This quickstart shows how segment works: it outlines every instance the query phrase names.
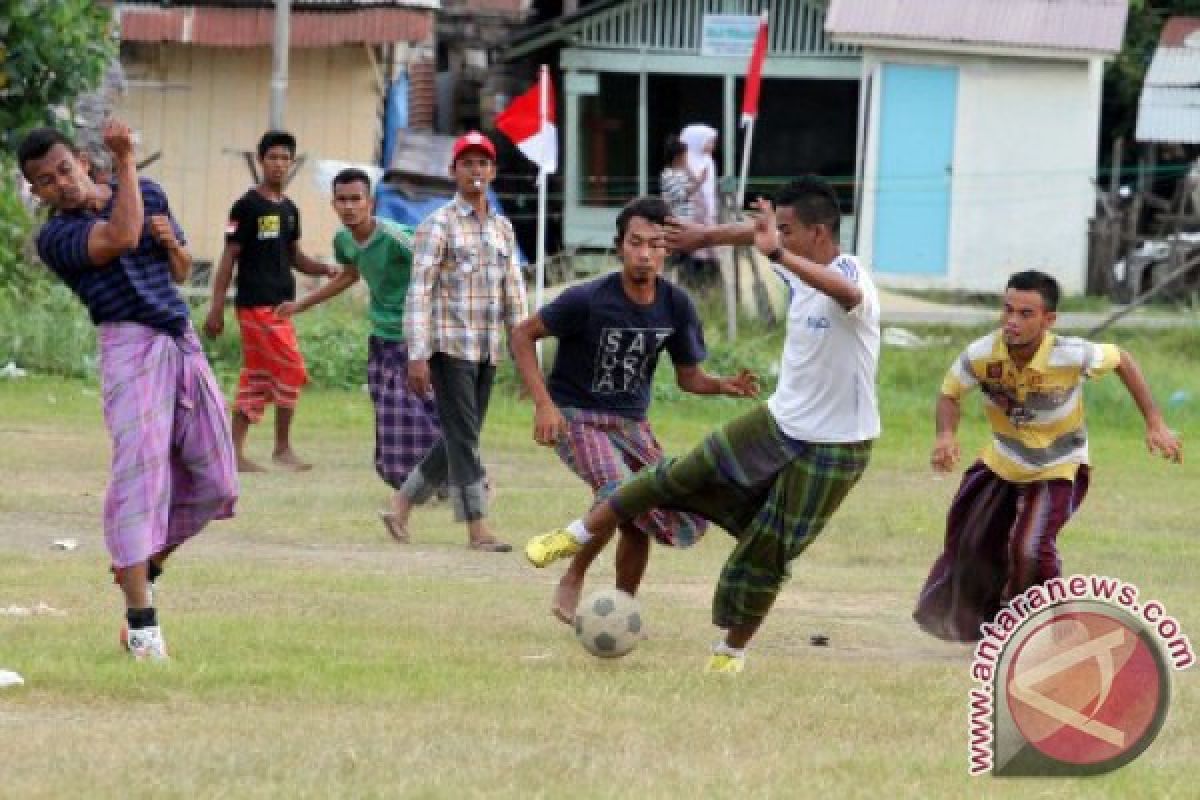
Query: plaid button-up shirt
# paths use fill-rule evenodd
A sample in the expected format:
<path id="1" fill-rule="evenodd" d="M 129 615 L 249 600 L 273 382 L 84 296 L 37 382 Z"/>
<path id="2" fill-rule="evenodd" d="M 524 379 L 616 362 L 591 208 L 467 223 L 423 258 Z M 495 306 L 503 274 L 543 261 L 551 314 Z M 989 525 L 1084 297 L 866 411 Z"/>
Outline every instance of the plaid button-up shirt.
<path id="1" fill-rule="evenodd" d="M 501 356 L 502 327 L 513 328 L 526 317 L 526 295 L 511 222 L 491 208 L 483 219 L 459 195 L 427 218 L 416 230 L 411 284 L 407 296 L 404 326 L 410 360 L 426 360 L 436 352 L 478 363 L 498 363 Z"/>

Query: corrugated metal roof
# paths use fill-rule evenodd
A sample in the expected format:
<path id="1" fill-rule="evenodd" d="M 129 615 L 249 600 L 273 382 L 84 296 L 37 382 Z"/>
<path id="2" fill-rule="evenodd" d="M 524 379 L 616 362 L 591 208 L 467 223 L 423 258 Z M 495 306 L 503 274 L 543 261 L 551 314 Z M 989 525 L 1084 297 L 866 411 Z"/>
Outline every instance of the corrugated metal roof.
<path id="1" fill-rule="evenodd" d="M 1141 142 L 1188 144 L 1200 143 L 1200 90 L 1180 87 L 1145 87 L 1140 98 L 1136 132 L 1136 139 Z"/>
<path id="2" fill-rule="evenodd" d="M 1145 78 L 1145 85 L 1160 87 L 1200 85 L 1200 48 L 1186 47 L 1159 47 L 1155 53 Z"/>
<path id="3" fill-rule="evenodd" d="M 1200 35 L 1200 18 L 1186 17 L 1173 17 L 1167 21 L 1160 35 L 1159 44 L 1146 75 L 1139 101 L 1135 138 L 1142 142 L 1186 144 L 1200 143 Z"/>
<path id="4" fill-rule="evenodd" d="M 121 38 L 126 41 L 147 42 L 178 42 L 221 47 L 248 47 L 269 45 L 273 38 L 274 12 L 262 9 L 204 8 L 181 8 L 164 10 L 124 6 L 119 8 Z M 291 13 L 290 42 L 292 47 L 327 47 L 348 44 L 384 44 L 400 42 L 420 43 L 430 39 L 433 27 L 432 11 L 412 8 L 365 8 L 335 12 L 303 11 Z"/>
<path id="5" fill-rule="evenodd" d="M 326 10 L 357 9 L 376 7 L 440 9 L 442 0 L 292 0 L 293 10 L 314 9 Z M 153 6 L 165 9 L 179 10 L 203 7 L 212 8 L 273 9 L 275 4 L 274 0 L 121 0 L 117 6 Z"/>
<path id="6" fill-rule="evenodd" d="M 1127 0 L 832 0 L 825 29 L 836 37 L 861 38 L 903 39 L 976 45 L 995 45 L 1028 48 L 1114 53 L 1120 50 L 1128 11 Z"/>

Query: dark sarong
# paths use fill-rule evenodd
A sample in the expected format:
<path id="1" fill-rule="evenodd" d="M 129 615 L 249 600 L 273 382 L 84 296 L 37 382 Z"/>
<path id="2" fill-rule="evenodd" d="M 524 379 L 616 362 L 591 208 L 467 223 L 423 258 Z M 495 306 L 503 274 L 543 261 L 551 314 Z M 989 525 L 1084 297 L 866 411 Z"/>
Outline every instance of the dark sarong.
<path id="1" fill-rule="evenodd" d="M 441 435 L 435 402 L 432 395 L 425 398 L 416 397 L 407 388 L 408 351 L 406 343 L 370 336 L 367 363 L 369 390 L 375 412 L 375 467 L 380 478 L 394 489 L 399 488 Z"/>
<path id="2" fill-rule="evenodd" d="M 969 642 L 981 639 L 980 625 L 991 620 L 1011 599 L 1032 587 L 1061 575 L 1061 563 L 1055 543 L 1059 532 L 1087 495 L 1090 469 L 1081 465 L 1074 482 L 1061 479 L 1020 484 L 1004 480 L 979 461 L 966 471 L 947 515 L 945 549 L 932 568 L 919 597 L 913 618 L 924 631 L 944 640 Z"/>

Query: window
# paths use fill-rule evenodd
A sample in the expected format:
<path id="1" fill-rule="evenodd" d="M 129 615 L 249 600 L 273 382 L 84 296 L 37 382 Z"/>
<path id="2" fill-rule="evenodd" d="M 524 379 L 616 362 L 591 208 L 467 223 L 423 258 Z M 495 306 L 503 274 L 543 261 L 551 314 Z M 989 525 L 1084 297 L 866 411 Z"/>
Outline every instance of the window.
<path id="1" fill-rule="evenodd" d="M 638 75 L 598 73 L 599 93 L 580 98 L 580 196 L 582 205 L 593 207 L 620 207 L 637 193 L 639 183 L 637 170 L 638 126 Z"/>
<path id="2" fill-rule="evenodd" d="M 858 81 L 834 80 L 764 79 L 760 99 L 760 114 L 756 127 L 747 192 L 748 198 L 758 194 L 770 194 L 784 182 L 804 174 L 817 174 L 829 180 L 838 192 L 844 214 L 853 214 L 859 87 Z M 739 127 L 737 146 L 739 168 L 745 131 Z M 738 79 L 738 109 L 744 90 L 744 81 Z"/>

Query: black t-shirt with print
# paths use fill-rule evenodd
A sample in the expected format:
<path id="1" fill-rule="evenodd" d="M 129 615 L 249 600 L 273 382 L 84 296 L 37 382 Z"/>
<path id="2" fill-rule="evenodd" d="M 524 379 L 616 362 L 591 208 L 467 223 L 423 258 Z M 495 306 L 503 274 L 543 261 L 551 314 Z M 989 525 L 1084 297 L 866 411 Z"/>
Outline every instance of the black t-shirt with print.
<path id="1" fill-rule="evenodd" d="M 643 419 L 652 399 L 653 380 L 661 351 L 668 352 L 675 367 L 695 366 L 707 358 L 702 325 L 687 292 L 659 276 L 653 304 L 635 304 L 626 294 L 618 271 L 569 288 L 538 312 L 549 333 L 558 339 L 556 357 L 546 387 L 557 406 L 612 413 L 634 419 Z"/>
<path id="2" fill-rule="evenodd" d="M 286 196 L 276 203 L 252 187 L 232 206 L 226 231 L 226 242 L 241 245 L 236 274 L 236 306 L 243 307 L 273 306 L 295 299 L 295 281 L 292 271 L 291 247 L 300 239 L 300 218 L 298 209 Z"/>

